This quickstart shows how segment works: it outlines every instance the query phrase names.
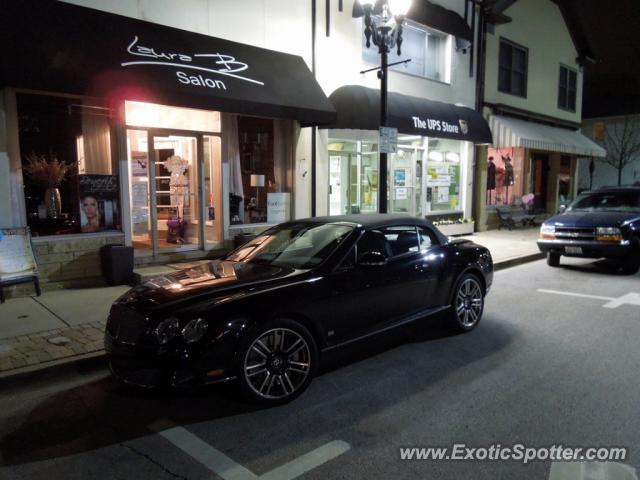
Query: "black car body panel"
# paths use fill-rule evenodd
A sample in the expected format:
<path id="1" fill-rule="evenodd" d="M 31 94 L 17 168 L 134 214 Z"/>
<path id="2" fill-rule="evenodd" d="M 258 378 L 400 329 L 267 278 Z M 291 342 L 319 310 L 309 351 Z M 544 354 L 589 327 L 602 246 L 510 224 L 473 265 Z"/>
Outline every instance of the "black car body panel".
<path id="1" fill-rule="evenodd" d="M 447 308 L 450 304 L 455 283 L 466 272 L 473 272 L 480 280 L 486 292 L 490 288 L 493 276 L 493 264 L 488 250 L 469 241 L 450 241 L 425 220 L 387 215 L 353 215 L 355 216 L 314 218 L 283 224 L 265 233 L 291 225 L 348 225 L 352 230 L 321 264 L 312 268 L 301 268 L 256 264 L 230 260 L 244 247 L 237 249 L 222 260 L 216 260 L 192 269 L 153 279 L 128 291 L 113 304 L 107 324 L 105 346 L 114 374 L 126 382 L 144 386 L 188 384 L 227 380 L 234 377 L 238 342 L 253 327 L 274 318 L 288 318 L 303 324 L 313 335 L 320 350 L 326 350 Z M 424 251 L 409 252 L 390 258 L 384 267 L 361 266 L 354 261 L 357 242 L 365 231 L 395 225 L 407 225 L 428 229 L 433 234 L 434 244 Z M 201 318 L 208 322 L 208 330 L 198 342 L 188 344 L 178 335 L 165 345 L 159 344 L 154 334 L 156 327 L 168 317 L 177 317 L 181 328 L 192 319 Z"/>

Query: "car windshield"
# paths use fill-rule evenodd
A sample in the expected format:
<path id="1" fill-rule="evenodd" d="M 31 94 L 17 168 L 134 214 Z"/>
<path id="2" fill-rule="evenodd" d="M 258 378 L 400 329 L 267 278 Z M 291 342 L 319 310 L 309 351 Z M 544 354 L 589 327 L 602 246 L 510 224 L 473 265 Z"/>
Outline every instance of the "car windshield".
<path id="1" fill-rule="evenodd" d="M 619 192 L 597 192 L 578 197 L 570 206 L 566 211 L 583 212 L 602 211 L 640 213 L 640 192 L 625 191 Z"/>
<path id="2" fill-rule="evenodd" d="M 300 224 L 286 224 L 273 228 L 258 236 L 229 255 L 226 260 L 258 264 L 263 264 L 302 269 L 306 269 L 316 267 L 326 260 L 330 255 L 346 238 L 354 229 L 346 225 L 298 223 Z"/>

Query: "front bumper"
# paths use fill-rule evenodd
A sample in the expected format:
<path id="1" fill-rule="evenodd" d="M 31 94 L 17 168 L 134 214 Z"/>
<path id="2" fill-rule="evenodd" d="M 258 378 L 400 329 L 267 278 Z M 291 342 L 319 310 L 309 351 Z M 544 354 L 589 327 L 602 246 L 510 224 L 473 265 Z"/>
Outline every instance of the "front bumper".
<path id="1" fill-rule="evenodd" d="M 230 367 L 229 356 L 224 354 L 224 348 L 207 348 L 203 345 L 199 345 L 189 348 L 185 346 L 179 347 L 170 345 L 166 347 L 140 344 L 133 345 L 120 342 L 107 331 L 105 335 L 105 350 L 111 372 L 117 379 L 126 384 L 144 388 L 173 387 L 186 387 L 199 385 L 207 383 L 218 383 L 234 379 Z M 216 372 L 216 375 L 210 376 L 209 372 Z"/>
<path id="2" fill-rule="evenodd" d="M 539 250 L 544 253 L 550 252 L 572 257 L 591 258 L 623 258 L 629 254 L 631 247 L 629 241 L 615 242 L 604 242 L 591 240 L 543 239 L 539 239 L 537 243 Z M 567 253 L 566 247 L 579 247 L 583 253 Z"/>

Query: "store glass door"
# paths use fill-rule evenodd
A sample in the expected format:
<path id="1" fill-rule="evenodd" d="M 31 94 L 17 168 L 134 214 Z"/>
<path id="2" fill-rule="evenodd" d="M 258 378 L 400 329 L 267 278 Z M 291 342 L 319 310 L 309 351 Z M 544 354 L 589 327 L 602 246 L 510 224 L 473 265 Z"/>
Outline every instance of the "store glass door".
<path id="1" fill-rule="evenodd" d="M 158 133 L 147 130 L 127 130 L 130 167 L 130 176 L 132 239 L 133 246 L 138 249 L 151 251 L 153 253 L 190 250 L 203 248 L 203 223 L 201 217 L 201 199 L 199 193 L 203 188 L 200 184 L 202 151 L 202 136 L 173 133 Z"/>
<path id="2" fill-rule="evenodd" d="M 389 185 L 391 185 L 390 192 L 390 213 L 406 214 L 412 216 L 420 216 L 422 213 L 422 162 L 419 156 L 422 151 L 412 147 L 406 147 L 399 145 L 398 150 L 395 154 L 390 155 Z"/>

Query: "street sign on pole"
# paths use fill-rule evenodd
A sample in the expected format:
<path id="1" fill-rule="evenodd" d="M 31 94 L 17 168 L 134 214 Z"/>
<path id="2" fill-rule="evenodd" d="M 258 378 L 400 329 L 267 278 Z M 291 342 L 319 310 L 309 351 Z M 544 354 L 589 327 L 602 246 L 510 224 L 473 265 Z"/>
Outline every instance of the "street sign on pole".
<path id="1" fill-rule="evenodd" d="M 397 149 L 398 135 L 398 129 L 391 127 L 379 127 L 379 153 L 396 153 Z"/>

